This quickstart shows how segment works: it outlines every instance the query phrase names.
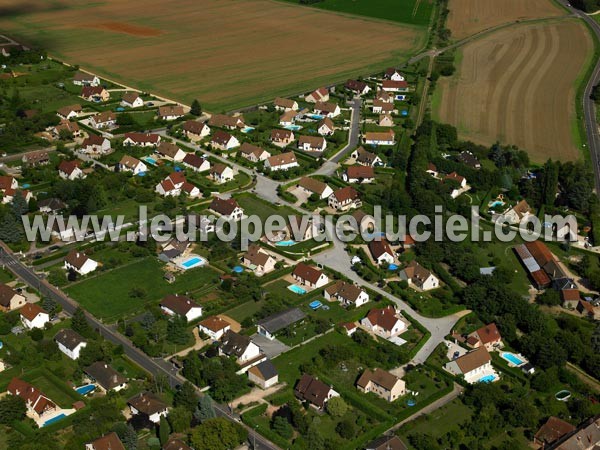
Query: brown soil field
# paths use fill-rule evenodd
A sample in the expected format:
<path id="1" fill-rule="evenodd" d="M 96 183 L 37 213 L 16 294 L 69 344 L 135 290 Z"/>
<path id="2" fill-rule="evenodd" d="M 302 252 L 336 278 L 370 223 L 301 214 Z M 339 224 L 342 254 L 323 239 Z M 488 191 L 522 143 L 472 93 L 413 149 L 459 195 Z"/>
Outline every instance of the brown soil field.
<path id="1" fill-rule="evenodd" d="M 440 78 L 433 103 L 434 117 L 457 127 L 460 137 L 484 145 L 490 145 L 497 141 L 518 146 L 528 152 L 534 161 L 544 161 L 550 158 L 566 161 L 577 159 L 580 155 L 576 117 L 576 84 L 590 62 L 593 52 L 593 40 L 584 25 L 574 20 L 567 19 L 543 24 L 527 24 L 500 30 L 465 45 L 462 50 L 459 68 L 453 78 Z"/>
<path id="2" fill-rule="evenodd" d="M 446 26 L 451 30 L 453 39 L 461 39 L 492 27 L 519 20 L 550 17 L 565 15 L 567 13 L 550 0 L 449 0 L 449 13 Z"/>
<path id="3" fill-rule="evenodd" d="M 218 111 L 246 106 L 271 99 L 277 95 L 294 94 L 353 76 L 373 72 L 404 60 L 424 45 L 427 31 L 423 28 L 349 16 L 268 0 L 181 0 L 175 3 L 162 0 L 127 1 L 119 0 L 81 0 L 76 4 L 60 0 L 20 10 L 21 0 L 3 0 L 4 9 L 17 13 L 1 15 L 0 29 L 29 43 L 46 47 L 51 55 L 124 84 L 188 103 L 197 97 L 208 111 Z"/>

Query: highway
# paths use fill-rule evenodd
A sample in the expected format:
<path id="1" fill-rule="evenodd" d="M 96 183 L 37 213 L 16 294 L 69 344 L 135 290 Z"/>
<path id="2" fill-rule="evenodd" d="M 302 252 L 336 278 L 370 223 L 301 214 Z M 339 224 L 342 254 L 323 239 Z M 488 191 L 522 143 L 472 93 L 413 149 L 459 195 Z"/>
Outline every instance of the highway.
<path id="1" fill-rule="evenodd" d="M 160 358 L 152 358 L 135 347 L 128 339 L 113 328 L 106 325 L 86 312 L 86 317 L 91 326 L 105 339 L 116 345 L 121 345 L 127 357 L 154 376 L 159 375 L 165 376 L 172 388 L 178 387 L 187 380 L 178 374 L 172 365 Z M 45 280 L 39 277 L 33 270 L 22 263 L 3 242 L 0 242 L 0 265 L 9 270 L 31 287 L 37 290 L 44 296 L 51 298 L 59 304 L 68 315 L 72 315 L 79 305 L 61 291 L 50 284 Z M 237 417 L 230 413 L 228 406 L 213 402 L 214 409 L 217 415 L 239 423 L 247 429 L 249 434 L 249 442 L 256 443 L 255 449 L 262 450 L 275 450 L 279 448 L 250 428 L 241 423 Z"/>

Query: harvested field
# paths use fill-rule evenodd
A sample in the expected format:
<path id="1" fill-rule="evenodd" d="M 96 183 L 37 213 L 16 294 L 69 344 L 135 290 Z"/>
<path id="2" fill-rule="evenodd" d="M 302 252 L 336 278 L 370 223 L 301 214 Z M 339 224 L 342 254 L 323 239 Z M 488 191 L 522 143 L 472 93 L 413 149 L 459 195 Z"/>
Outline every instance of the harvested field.
<path id="1" fill-rule="evenodd" d="M 24 11 L 13 17 L 0 17 L 0 27 L 5 32 L 46 48 L 52 55 L 127 85 L 188 103 L 197 97 L 208 111 L 227 110 L 269 100 L 277 95 L 294 94 L 353 76 L 382 69 L 391 64 L 398 64 L 425 44 L 426 28 L 354 17 L 267 0 L 181 0 L 175 4 L 158 0 L 131 1 L 109 0 L 103 1 L 85 0 L 75 5 L 58 0 L 46 9 L 38 8 L 32 12 Z M 7 0 L 18 5 L 19 0 Z"/>
<path id="2" fill-rule="evenodd" d="M 458 71 L 452 78 L 440 78 L 433 103 L 433 112 L 436 119 L 457 126 L 460 137 L 486 146 L 498 141 L 504 144 L 513 144 L 527 151 L 533 160 L 541 162 L 551 158 L 564 161 L 577 159 L 580 155 L 578 130 L 576 120 L 576 85 L 582 82 L 581 77 L 590 63 L 593 52 L 593 41 L 583 23 L 570 19 L 560 21 L 523 25 L 501 30 L 467 44 L 463 47 Z"/>
<path id="3" fill-rule="evenodd" d="M 447 27 L 451 30 L 453 39 L 461 39 L 489 28 L 519 20 L 550 17 L 566 15 L 566 11 L 557 6 L 552 0 L 450 0 L 448 7 L 450 11 L 447 21 Z"/>

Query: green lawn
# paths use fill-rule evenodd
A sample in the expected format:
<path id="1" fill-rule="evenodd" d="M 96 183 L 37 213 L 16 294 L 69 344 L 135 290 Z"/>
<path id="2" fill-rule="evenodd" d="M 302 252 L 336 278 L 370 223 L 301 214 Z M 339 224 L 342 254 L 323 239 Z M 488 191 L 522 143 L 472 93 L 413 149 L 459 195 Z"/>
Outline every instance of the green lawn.
<path id="1" fill-rule="evenodd" d="M 217 282 L 218 274 L 212 269 L 207 267 L 189 270 L 182 274 L 178 275 L 176 281 L 172 284 L 167 283 L 163 278 L 163 266 L 157 259 L 150 257 L 73 285 L 66 288 L 66 292 L 76 300 L 81 303 L 84 308 L 97 317 L 108 320 L 112 320 L 139 312 L 150 302 L 157 301 L 167 294 L 173 293 L 194 291 Z M 133 287 L 143 288 L 146 295 L 142 298 L 131 298 L 129 294 Z"/>
<path id="2" fill-rule="evenodd" d="M 471 409 L 463 404 L 461 400 L 457 398 L 446 405 L 429 414 L 417 418 L 408 425 L 401 428 L 399 434 L 405 443 L 407 442 L 406 438 L 409 434 L 420 433 L 425 433 L 430 435 L 436 439 L 451 431 L 460 429 L 462 425 L 470 420 L 472 413 Z"/>
<path id="3" fill-rule="evenodd" d="M 429 23 L 433 8 L 433 1 L 429 0 L 355 0 L 351 1 L 345 0 L 323 0 L 312 5 L 317 8 L 368 17 L 393 21 L 403 23 L 418 25 L 427 26 Z M 299 0 L 284 0 L 293 3 L 299 3 Z"/>
<path id="4" fill-rule="evenodd" d="M 244 210 L 246 215 L 257 215 L 264 224 L 268 217 L 278 215 L 286 218 L 291 215 L 296 215 L 300 213 L 287 206 L 276 206 L 251 194 L 245 193 L 235 197 L 240 205 Z"/>
<path id="5" fill-rule="evenodd" d="M 71 408 L 73 403 L 81 399 L 81 396 L 67 386 L 67 384 L 60 385 L 56 384 L 59 380 L 49 377 L 47 374 L 34 372 L 34 376 L 28 375 L 24 376 L 23 378 L 42 391 L 47 396 L 61 407 L 64 408 Z M 69 391 L 73 391 L 71 395 Z"/>

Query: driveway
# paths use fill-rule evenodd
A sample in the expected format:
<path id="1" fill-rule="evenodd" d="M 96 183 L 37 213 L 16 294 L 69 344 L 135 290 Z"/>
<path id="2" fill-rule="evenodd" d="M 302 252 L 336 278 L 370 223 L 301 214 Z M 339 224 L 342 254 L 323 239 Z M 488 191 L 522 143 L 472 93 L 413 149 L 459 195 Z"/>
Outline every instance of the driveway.
<path id="1" fill-rule="evenodd" d="M 289 347 L 276 339 L 271 340 L 257 333 L 251 336 L 253 342 L 260 347 L 263 352 L 270 359 L 272 359 L 284 352 L 288 351 L 290 347 Z"/>

